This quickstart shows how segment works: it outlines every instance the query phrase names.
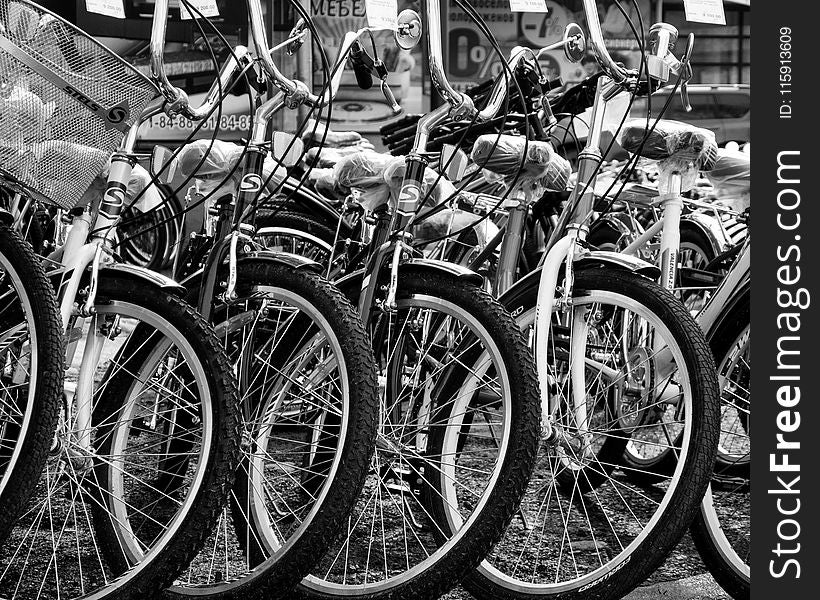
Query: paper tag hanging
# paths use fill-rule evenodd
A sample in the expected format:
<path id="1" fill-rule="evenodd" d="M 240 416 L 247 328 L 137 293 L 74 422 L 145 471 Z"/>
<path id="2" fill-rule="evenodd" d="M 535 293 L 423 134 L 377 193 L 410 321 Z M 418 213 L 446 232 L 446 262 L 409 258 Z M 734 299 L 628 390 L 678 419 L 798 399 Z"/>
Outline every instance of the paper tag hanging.
<path id="1" fill-rule="evenodd" d="M 546 5 L 546 0 L 510 0 L 510 8 L 511 12 L 519 12 L 542 13 L 548 12 L 548 9 Z"/>
<path id="2" fill-rule="evenodd" d="M 397 5 L 397 0 L 366 0 L 366 11 L 368 23 L 370 27 L 382 29 L 397 30 L 397 16 L 398 12 Z"/>
<path id="3" fill-rule="evenodd" d="M 210 18 L 220 16 L 219 10 L 216 3 L 216 0 L 187 0 L 189 5 L 200 12 L 204 18 Z M 180 0 L 180 11 L 182 20 L 189 20 L 195 18 L 201 18 L 196 12 L 192 12 L 186 7 L 185 3 Z"/>
<path id="4" fill-rule="evenodd" d="M 690 22 L 724 25 L 726 24 L 723 0 L 684 0 L 685 16 L 686 20 Z"/>
<path id="5" fill-rule="evenodd" d="M 121 19 L 126 19 L 123 0 L 85 0 L 86 11 L 88 12 Z"/>

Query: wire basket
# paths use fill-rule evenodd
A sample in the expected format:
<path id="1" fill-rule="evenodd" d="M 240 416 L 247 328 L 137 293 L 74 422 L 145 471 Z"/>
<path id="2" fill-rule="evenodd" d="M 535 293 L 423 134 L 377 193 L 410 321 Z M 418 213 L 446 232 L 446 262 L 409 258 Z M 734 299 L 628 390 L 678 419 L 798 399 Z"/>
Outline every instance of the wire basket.
<path id="1" fill-rule="evenodd" d="M 149 102 L 159 94 L 151 81 L 102 45 L 68 22 L 28 0 L 0 0 L 0 173 L 23 186 L 36 197 L 66 209 L 74 208 L 91 183 L 103 170 L 129 128 L 134 125 Z"/>

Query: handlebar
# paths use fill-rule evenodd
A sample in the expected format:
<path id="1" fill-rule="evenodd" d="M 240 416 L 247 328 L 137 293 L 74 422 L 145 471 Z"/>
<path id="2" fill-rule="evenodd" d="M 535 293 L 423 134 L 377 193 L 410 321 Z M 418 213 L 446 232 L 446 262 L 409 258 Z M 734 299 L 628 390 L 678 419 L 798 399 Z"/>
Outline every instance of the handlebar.
<path id="1" fill-rule="evenodd" d="M 165 71 L 164 58 L 164 48 L 168 15 L 168 0 L 156 0 L 150 43 L 150 74 L 168 103 L 166 111 L 172 114 L 181 114 L 187 118 L 196 121 L 204 120 L 222 99 L 222 91 L 231 87 L 243 72 L 252 65 L 253 61 L 247 48 L 243 46 L 237 46 L 232 54 L 222 67 L 218 76 L 212 85 L 203 103 L 197 108 L 191 107 L 187 93 L 170 83 Z"/>
<path id="2" fill-rule="evenodd" d="M 222 92 L 232 86 L 244 72 L 254 64 L 254 58 L 245 46 L 237 46 L 222 68 L 200 107 L 192 107 L 187 93 L 170 82 L 165 71 L 164 52 L 169 0 L 156 0 L 150 42 L 150 78 L 156 83 L 167 103 L 165 109 L 168 114 L 180 114 L 193 121 L 203 121 L 222 100 Z M 330 85 L 320 97 L 312 93 L 304 82 L 286 77 L 277 67 L 268 44 L 261 4 L 261 0 L 246 0 L 248 8 L 251 34 L 261 65 L 276 87 L 283 93 L 286 106 L 293 108 L 302 104 L 317 108 L 325 107 L 335 96 L 339 88 L 344 71 L 342 62 L 361 35 L 367 32 L 367 28 L 346 34 L 340 48 Z M 291 36 L 291 40 L 287 45 L 288 51 L 293 52 L 300 46 L 303 39 L 305 24 L 301 19 Z M 390 89 L 383 80 L 382 90 L 395 109 L 397 105 Z"/>
<path id="3" fill-rule="evenodd" d="M 589 31 L 589 35 L 588 42 L 591 46 L 592 52 L 603 70 L 616 84 L 627 85 L 632 81 L 637 81 L 637 73 L 629 70 L 617 64 L 610 55 L 605 44 L 600 19 L 598 15 L 596 0 L 583 0 L 583 7 Z"/>
<path id="4" fill-rule="evenodd" d="M 251 24 L 251 34 L 262 65 L 265 71 L 271 78 L 275 86 L 285 94 L 286 105 L 293 108 L 302 104 L 315 108 L 321 108 L 330 103 L 337 93 L 344 73 L 343 62 L 361 36 L 369 32 L 368 28 L 363 28 L 355 32 L 348 32 L 345 36 L 338 53 L 329 88 L 325 90 L 321 97 L 314 94 L 309 90 L 306 84 L 298 80 L 292 80 L 284 76 L 273 61 L 267 38 L 261 4 L 261 0 L 246 0 L 249 10 L 249 16 Z M 300 21 L 294 30 L 305 27 L 304 21 Z"/>

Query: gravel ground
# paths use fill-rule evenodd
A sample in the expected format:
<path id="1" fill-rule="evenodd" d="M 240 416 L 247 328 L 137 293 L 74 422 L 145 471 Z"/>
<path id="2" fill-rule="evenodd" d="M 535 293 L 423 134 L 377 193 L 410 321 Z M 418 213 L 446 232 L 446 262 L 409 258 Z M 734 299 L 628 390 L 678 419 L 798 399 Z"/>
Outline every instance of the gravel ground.
<path id="1" fill-rule="evenodd" d="M 627 596 L 626 600 L 732 600 L 722 590 L 706 570 L 688 534 L 658 571 L 643 585 Z M 473 596 L 459 586 L 446 595 L 442 596 L 442 600 L 472 600 Z"/>

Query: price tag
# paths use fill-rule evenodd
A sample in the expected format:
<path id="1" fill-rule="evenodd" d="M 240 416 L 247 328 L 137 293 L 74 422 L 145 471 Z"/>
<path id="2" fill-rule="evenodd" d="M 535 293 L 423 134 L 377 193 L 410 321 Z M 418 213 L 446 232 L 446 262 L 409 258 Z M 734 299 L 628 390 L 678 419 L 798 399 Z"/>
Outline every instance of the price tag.
<path id="1" fill-rule="evenodd" d="M 510 8 L 512 12 L 546 13 L 548 9 L 546 5 L 546 0 L 510 0 Z"/>
<path id="2" fill-rule="evenodd" d="M 86 10 L 90 13 L 94 13 L 115 18 L 122 19 L 126 19 L 123 0 L 85 0 Z"/>
<path id="3" fill-rule="evenodd" d="M 187 0 L 188 4 L 193 8 L 199 11 L 204 18 L 219 17 L 219 10 L 216 3 L 216 0 Z M 180 1 L 180 8 L 181 18 L 184 20 L 188 20 L 201 17 L 195 12 L 191 12 L 187 7 L 184 2 Z"/>
<path id="4" fill-rule="evenodd" d="M 724 25 L 726 24 L 723 0 L 684 0 L 685 15 L 686 21 L 712 24 Z"/>
<path id="5" fill-rule="evenodd" d="M 397 0 L 366 0 L 366 12 L 369 26 L 374 28 L 396 30 L 397 28 Z"/>

